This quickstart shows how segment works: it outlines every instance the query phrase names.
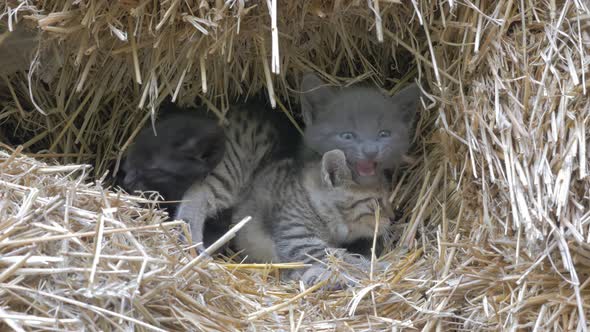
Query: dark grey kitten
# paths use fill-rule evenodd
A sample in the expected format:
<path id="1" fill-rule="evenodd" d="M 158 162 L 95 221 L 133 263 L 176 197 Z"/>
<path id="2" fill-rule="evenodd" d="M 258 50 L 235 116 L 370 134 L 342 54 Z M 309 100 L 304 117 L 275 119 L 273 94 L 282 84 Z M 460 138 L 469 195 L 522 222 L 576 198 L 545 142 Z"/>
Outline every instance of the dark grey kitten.
<path id="1" fill-rule="evenodd" d="M 329 86 L 314 74 L 307 74 L 303 78 L 301 86 L 301 106 L 305 124 L 304 144 L 306 148 L 313 150 L 319 156 L 328 151 L 338 149 L 343 151 L 356 182 L 365 185 L 374 185 L 382 181 L 384 172 L 399 165 L 410 144 L 410 130 L 419 101 L 420 90 L 416 84 L 410 85 L 392 97 L 386 96 L 376 88 L 355 86 L 342 88 Z"/>
<path id="2" fill-rule="evenodd" d="M 181 111 L 168 107 L 162 111 L 163 117 L 156 122 L 155 126 L 156 136 L 151 125 L 147 126 L 140 132 L 127 152 L 122 168 L 124 175 L 121 186 L 129 192 L 138 191 L 158 191 L 165 200 L 172 201 L 181 200 L 186 190 L 194 183 L 203 180 L 215 167 L 221 160 L 225 151 L 225 136 L 223 130 L 214 119 L 198 114 L 196 110 Z M 175 204 L 168 207 L 174 210 Z"/>

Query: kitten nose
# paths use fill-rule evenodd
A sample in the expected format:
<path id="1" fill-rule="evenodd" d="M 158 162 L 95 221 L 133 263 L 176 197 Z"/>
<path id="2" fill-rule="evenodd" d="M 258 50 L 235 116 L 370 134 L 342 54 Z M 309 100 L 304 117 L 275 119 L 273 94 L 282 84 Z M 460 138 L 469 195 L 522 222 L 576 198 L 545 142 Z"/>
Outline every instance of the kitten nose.
<path id="1" fill-rule="evenodd" d="M 378 151 L 377 147 L 369 145 L 364 145 L 362 148 L 362 152 L 365 157 L 369 160 L 373 160 L 376 159 L 378 152 Z"/>

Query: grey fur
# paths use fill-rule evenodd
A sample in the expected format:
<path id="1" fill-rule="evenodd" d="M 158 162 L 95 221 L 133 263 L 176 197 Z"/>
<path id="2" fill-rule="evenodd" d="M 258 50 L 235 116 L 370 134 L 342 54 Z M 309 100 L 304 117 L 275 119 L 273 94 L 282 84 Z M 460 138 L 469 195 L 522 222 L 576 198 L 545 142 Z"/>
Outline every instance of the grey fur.
<path id="1" fill-rule="evenodd" d="M 185 192 L 193 182 L 202 181 L 222 159 L 225 150 L 223 129 L 212 119 L 199 115 L 194 111 L 172 112 L 164 113 L 164 117 L 156 122 L 155 126 L 156 136 L 151 125 L 142 129 L 127 152 L 122 167 L 124 175 L 120 185 L 128 191 L 158 191 L 165 200 L 180 200 Z"/>
<path id="2" fill-rule="evenodd" d="M 410 130 L 419 101 L 420 90 L 416 84 L 410 85 L 392 97 L 386 96 L 376 88 L 355 86 L 343 88 L 329 86 L 313 74 L 307 74 L 303 78 L 301 85 L 301 103 L 303 118 L 306 125 L 304 137 L 304 146 L 320 155 L 332 149 L 339 149 L 343 151 L 356 181 L 361 184 L 374 185 L 382 181 L 383 172 L 399 165 L 410 144 Z"/>
<path id="3" fill-rule="evenodd" d="M 379 234 L 386 232 L 390 225 L 391 210 L 384 205 L 386 191 L 381 186 L 361 186 L 354 181 L 343 152 L 338 149 L 324 153 L 321 161 L 310 161 L 303 165 L 292 159 L 281 160 L 269 165 L 258 173 L 249 189 L 241 194 L 234 212 L 234 223 L 249 215 L 254 218 L 236 235 L 235 244 L 238 250 L 243 250 L 249 261 L 258 262 L 284 262 L 301 261 L 312 264 L 312 268 L 287 275 L 289 279 L 301 278 L 307 285 L 315 282 L 326 272 L 324 265 L 314 261 L 326 259 L 326 249 L 337 249 L 360 238 L 372 237 L 375 226 L 375 203 L 382 206 Z M 357 256 L 345 251 L 341 258 L 348 262 L 357 265 L 369 262 Z"/>

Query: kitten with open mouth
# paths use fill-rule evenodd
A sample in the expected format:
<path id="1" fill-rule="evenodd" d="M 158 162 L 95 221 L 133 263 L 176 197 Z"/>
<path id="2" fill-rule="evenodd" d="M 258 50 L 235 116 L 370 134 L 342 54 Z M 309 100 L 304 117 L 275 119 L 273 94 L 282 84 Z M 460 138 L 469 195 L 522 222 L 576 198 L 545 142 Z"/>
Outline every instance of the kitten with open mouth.
<path id="1" fill-rule="evenodd" d="M 319 155 L 334 149 L 343 150 L 356 182 L 363 185 L 374 185 L 382 181 L 384 172 L 395 168 L 400 164 L 410 145 L 410 131 L 421 93 L 417 84 L 411 84 L 393 96 L 387 96 L 375 87 L 355 86 L 341 88 L 330 86 L 313 74 L 308 74 L 303 77 L 301 85 L 301 107 L 305 124 L 304 143 L 305 147 Z"/>
<path id="2" fill-rule="evenodd" d="M 377 163 L 375 161 L 367 160 L 362 160 L 355 163 L 354 168 L 355 172 L 356 170 L 357 175 L 362 177 L 373 176 L 376 174 Z"/>

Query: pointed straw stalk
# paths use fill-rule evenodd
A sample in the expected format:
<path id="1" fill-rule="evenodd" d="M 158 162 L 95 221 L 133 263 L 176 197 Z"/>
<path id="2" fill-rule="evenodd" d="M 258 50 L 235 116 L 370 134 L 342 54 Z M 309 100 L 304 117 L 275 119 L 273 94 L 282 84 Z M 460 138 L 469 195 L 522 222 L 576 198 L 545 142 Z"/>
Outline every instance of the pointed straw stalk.
<path id="1" fill-rule="evenodd" d="M 357 330 L 390 331 L 394 329 L 455 330 L 586 330 L 589 321 L 590 279 L 590 179 L 588 173 L 590 13 L 587 2 L 575 0 L 527 1 L 311 1 L 201 1 L 198 5 L 183 1 L 98 0 L 82 3 L 61 0 L 0 2 L 0 50 L 22 50 L 23 58 L 0 57 L 0 153 L 0 329 L 120 330 Z M 253 94 L 264 93 L 292 120 L 296 115 L 299 77 L 304 72 L 317 71 L 332 83 L 344 85 L 369 80 L 388 91 L 396 91 L 417 78 L 425 92 L 413 139 L 415 143 L 391 195 L 391 204 L 404 213 L 385 255 L 372 263 L 372 271 L 359 271 L 331 256 L 330 269 L 358 284 L 350 289 L 330 292 L 318 285 L 308 288 L 276 280 L 277 271 L 304 267 L 296 263 L 248 265 L 233 261 L 196 259 L 180 239 L 183 221 L 172 221 L 148 199 L 112 192 L 105 184 L 90 182 L 90 175 L 99 178 L 114 164 L 166 95 L 184 105 L 198 99 L 222 119 L 230 104 Z M 55 157 L 63 166 L 41 162 Z M 6 148 L 22 144 L 22 152 Z"/>

